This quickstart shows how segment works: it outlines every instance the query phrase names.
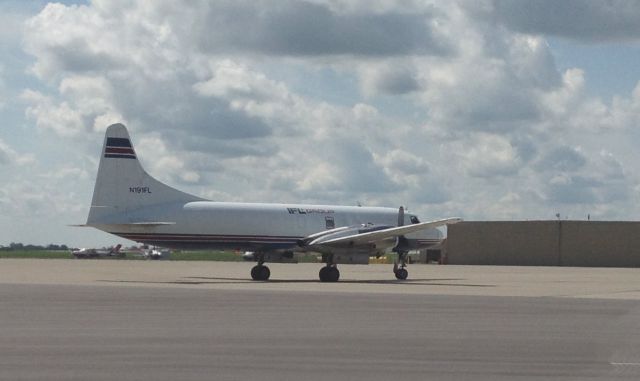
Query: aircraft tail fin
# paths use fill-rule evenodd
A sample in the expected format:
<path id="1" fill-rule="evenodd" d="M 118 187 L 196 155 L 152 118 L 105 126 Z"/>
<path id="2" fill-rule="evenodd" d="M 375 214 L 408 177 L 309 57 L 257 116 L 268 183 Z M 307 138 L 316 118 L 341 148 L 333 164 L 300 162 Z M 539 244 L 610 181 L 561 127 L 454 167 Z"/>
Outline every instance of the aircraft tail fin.
<path id="1" fill-rule="evenodd" d="M 179 202 L 199 201 L 204 199 L 182 192 L 162 183 L 154 178 L 145 171 L 139 162 L 129 135 L 125 126 L 121 124 L 113 124 L 107 128 L 105 136 L 90 210 L 86 226 L 114 223 L 122 223 L 127 221 L 125 217 L 128 213 L 145 206 L 158 205 Z"/>

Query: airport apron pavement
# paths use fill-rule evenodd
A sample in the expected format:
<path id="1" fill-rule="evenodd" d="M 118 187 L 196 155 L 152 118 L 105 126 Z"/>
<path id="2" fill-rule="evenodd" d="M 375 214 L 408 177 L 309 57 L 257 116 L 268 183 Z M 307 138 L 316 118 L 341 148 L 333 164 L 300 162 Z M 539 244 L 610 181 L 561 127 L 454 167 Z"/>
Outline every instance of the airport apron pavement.
<path id="1" fill-rule="evenodd" d="M 0 349 L 0 380 L 328 380 L 541 380 L 636 380 L 640 378 L 640 303 L 637 299 L 531 296 L 491 295 L 482 279 L 491 278 L 480 274 L 465 285 L 473 295 L 422 294 L 415 291 L 423 282 L 368 283 L 367 278 L 377 278 L 378 267 L 363 267 L 343 285 L 324 288 L 324 284 L 293 279 L 271 282 L 245 282 L 234 278 L 224 285 L 243 285 L 243 290 L 226 286 L 178 282 L 191 266 L 199 268 L 210 266 L 199 263 L 168 265 L 93 262 L 47 261 L 0 261 Z M 128 277 L 126 266 L 158 268 L 163 281 L 154 280 L 141 269 L 140 273 L 149 282 L 137 283 Z M 459 286 L 468 271 L 500 274 L 504 269 L 479 268 L 441 268 Z M 38 273 L 34 266 L 63 274 L 69 267 L 68 282 L 55 281 Z M 514 277 L 526 278 L 540 269 L 513 268 Z M 1 271 L 3 264 L 32 274 L 19 277 Z M 437 272 L 438 266 L 411 266 L 414 274 Z M 581 270 L 567 269 L 570 279 L 583 279 Z M 231 270 L 249 264 L 218 264 Z M 369 284 L 375 292 L 360 291 Z M 281 271 L 295 271 L 295 265 Z M 390 287 L 387 293 L 376 287 Z M 446 282 L 443 277 L 433 287 Z M 597 274 L 587 269 L 583 274 Z"/>

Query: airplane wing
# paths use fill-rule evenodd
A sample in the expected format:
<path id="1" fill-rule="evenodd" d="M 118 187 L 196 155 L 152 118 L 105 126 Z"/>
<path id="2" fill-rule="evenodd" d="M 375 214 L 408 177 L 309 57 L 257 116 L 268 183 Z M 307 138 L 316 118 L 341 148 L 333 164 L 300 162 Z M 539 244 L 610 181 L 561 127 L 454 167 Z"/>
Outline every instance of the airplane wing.
<path id="1" fill-rule="evenodd" d="M 332 246 L 336 247 L 353 246 L 361 244 L 368 244 L 378 242 L 390 238 L 396 237 L 430 228 L 462 222 L 462 218 L 448 218 L 443 219 L 396 227 L 392 227 L 361 233 L 357 233 L 340 237 L 332 238 L 333 235 L 325 236 L 321 236 L 308 243 L 308 246 L 320 245 L 325 246 Z"/>

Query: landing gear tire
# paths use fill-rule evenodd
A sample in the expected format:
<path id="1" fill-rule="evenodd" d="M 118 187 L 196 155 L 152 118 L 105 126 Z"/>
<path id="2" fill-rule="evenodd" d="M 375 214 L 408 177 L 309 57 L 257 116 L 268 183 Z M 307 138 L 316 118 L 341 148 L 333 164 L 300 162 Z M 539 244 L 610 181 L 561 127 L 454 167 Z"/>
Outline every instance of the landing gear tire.
<path id="1" fill-rule="evenodd" d="M 395 271 L 395 275 L 398 280 L 406 280 L 408 276 L 408 271 L 404 268 L 400 268 Z"/>
<path id="2" fill-rule="evenodd" d="M 265 281 L 269 279 L 270 275 L 270 271 L 268 267 L 263 265 L 257 265 L 252 268 L 251 272 L 251 276 L 253 280 L 258 281 Z"/>
<path id="3" fill-rule="evenodd" d="M 408 271 L 406 270 L 406 266 L 408 258 L 407 252 L 398 250 L 398 260 L 394 264 L 393 273 L 394 271 L 395 277 L 399 280 L 406 280 L 408 276 Z"/>
<path id="4" fill-rule="evenodd" d="M 319 272 L 319 277 L 321 282 L 336 282 L 339 280 L 340 274 L 338 269 L 334 266 L 328 266 L 321 268 Z"/>

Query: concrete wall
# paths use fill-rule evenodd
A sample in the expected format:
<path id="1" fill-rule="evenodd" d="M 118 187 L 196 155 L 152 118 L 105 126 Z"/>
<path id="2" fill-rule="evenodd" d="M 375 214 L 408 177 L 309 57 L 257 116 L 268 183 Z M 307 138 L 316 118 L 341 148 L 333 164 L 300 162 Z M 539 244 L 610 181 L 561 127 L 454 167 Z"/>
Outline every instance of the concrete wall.
<path id="1" fill-rule="evenodd" d="M 461 222 L 449 226 L 445 250 L 447 263 L 454 264 L 485 265 L 574 266 L 640 267 L 640 222 L 544 221 L 523 221 L 481 222 Z"/>
<path id="2" fill-rule="evenodd" d="M 610 267 L 640 267 L 640 222 L 598 222 L 576 221 L 563 221 L 561 225 L 561 237 L 560 264 L 564 266 L 587 266 Z"/>

